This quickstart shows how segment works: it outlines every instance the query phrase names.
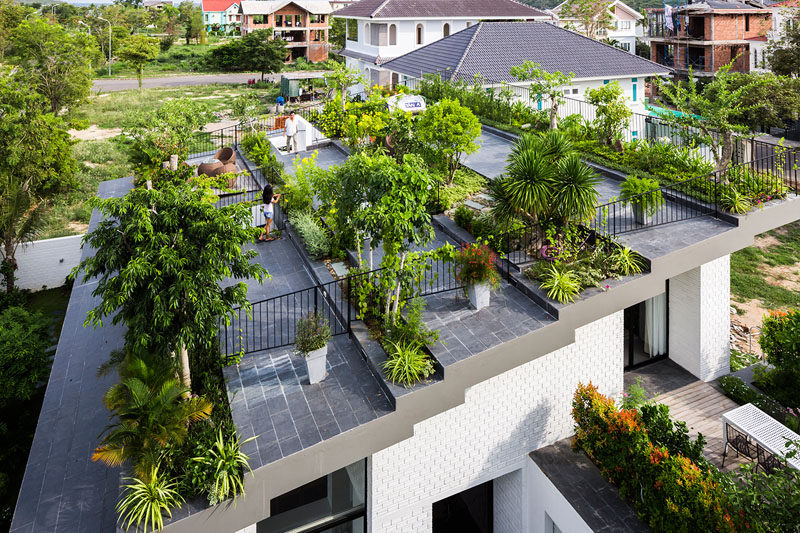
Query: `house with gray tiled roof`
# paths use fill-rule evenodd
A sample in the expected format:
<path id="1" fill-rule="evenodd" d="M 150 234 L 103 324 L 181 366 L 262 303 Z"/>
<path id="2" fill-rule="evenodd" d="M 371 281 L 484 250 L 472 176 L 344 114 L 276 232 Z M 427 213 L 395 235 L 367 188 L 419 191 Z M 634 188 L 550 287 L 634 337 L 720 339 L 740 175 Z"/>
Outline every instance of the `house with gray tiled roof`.
<path id="1" fill-rule="evenodd" d="M 594 38 L 601 39 L 608 39 L 615 42 L 618 47 L 633 54 L 636 54 L 636 41 L 644 37 L 643 26 L 638 22 L 643 20 L 644 16 L 635 9 L 618 0 L 608 3 L 608 12 L 610 16 L 610 26 L 606 28 L 598 28 Z M 564 1 L 550 11 L 558 17 L 557 24 L 562 27 L 573 29 L 589 36 L 590 30 L 576 17 L 567 15 L 562 12 L 568 1 Z"/>
<path id="2" fill-rule="evenodd" d="M 487 89 L 502 82 L 525 87 L 528 82 L 520 82 L 510 75 L 511 68 L 528 60 L 538 63 L 549 72 L 559 71 L 574 73 L 573 85 L 563 88 L 565 95 L 582 100 L 587 89 L 616 81 L 621 85 L 634 111 L 644 111 L 644 85 L 646 77 L 668 74 L 670 69 L 622 50 L 552 24 L 540 22 L 480 22 L 475 25 L 383 64 L 383 68 L 389 71 L 401 83 L 413 84 L 413 79 L 429 74 L 441 74 L 443 78 L 472 82 L 476 76 L 484 79 Z"/>
<path id="3" fill-rule="evenodd" d="M 347 19 L 345 47 L 340 53 L 344 56 L 349 67 L 359 69 L 372 84 L 386 85 L 393 81 L 381 65 L 387 61 L 427 45 L 485 20 L 502 21 L 517 20 L 521 21 L 552 20 L 552 15 L 514 0 L 361 0 L 338 11 L 335 16 Z"/>

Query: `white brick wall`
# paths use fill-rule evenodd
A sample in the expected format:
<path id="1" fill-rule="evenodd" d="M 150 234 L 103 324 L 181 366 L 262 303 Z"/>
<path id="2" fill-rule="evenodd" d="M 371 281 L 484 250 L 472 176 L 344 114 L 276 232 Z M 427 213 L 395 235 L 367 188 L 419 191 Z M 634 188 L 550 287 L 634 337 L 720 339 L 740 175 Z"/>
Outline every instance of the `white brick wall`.
<path id="1" fill-rule="evenodd" d="M 669 357 L 703 381 L 711 381 L 729 372 L 730 290 L 730 256 L 726 255 L 671 279 L 669 287 Z"/>
<path id="2" fill-rule="evenodd" d="M 40 290 L 44 287 L 52 288 L 62 286 L 71 270 L 81 261 L 81 243 L 82 235 L 71 236 L 37 241 L 19 247 L 15 255 L 19 267 L 15 274 L 17 278 L 16 285 L 22 289 Z"/>
<path id="3" fill-rule="evenodd" d="M 494 508 L 494 533 L 517 533 L 523 531 L 523 502 L 522 469 L 509 473 L 494 480 L 493 486 Z"/>
<path id="4" fill-rule="evenodd" d="M 623 312 L 618 312 L 577 330 L 575 343 L 511 370 L 468 389 L 463 404 L 415 425 L 414 436 L 373 455 L 371 459 L 369 521 L 373 532 L 405 532 L 430 531 L 432 503 L 489 480 L 519 469 L 530 461 L 527 453 L 573 434 L 573 425 L 570 415 L 572 395 L 578 383 L 592 381 L 604 394 L 619 395 L 623 387 Z"/>

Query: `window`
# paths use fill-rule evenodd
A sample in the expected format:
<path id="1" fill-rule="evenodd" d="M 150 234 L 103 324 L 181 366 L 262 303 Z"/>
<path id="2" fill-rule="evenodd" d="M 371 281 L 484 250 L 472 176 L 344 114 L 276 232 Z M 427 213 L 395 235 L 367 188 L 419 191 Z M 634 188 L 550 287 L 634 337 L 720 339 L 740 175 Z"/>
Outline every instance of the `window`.
<path id="1" fill-rule="evenodd" d="M 549 514 L 545 513 L 545 533 L 562 533 L 561 529 L 554 523 Z"/>
<path id="2" fill-rule="evenodd" d="M 466 28 L 469 28 L 471 26 L 471 22 L 469 21 L 467 21 L 466 24 Z"/>
<path id="3" fill-rule="evenodd" d="M 745 15 L 745 32 L 748 32 L 750 29 L 750 17 L 749 15 Z"/>
<path id="4" fill-rule="evenodd" d="M 358 21 L 354 19 L 346 19 L 346 39 L 353 41 L 358 41 Z"/>
<path id="5" fill-rule="evenodd" d="M 297 27 L 302 27 L 303 25 L 302 19 L 302 15 L 295 15 L 294 18 L 295 24 L 293 24 Z"/>
<path id="6" fill-rule="evenodd" d="M 448 37 L 450 34 L 450 25 L 449 23 L 445 23 L 443 26 L 443 37 Z"/>
<path id="7" fill-rule="evenodd" d="M 753 64 L 755 68 L 757 68 L 759 64 L 758 61 L 758 51 L 759 50 L 755 49 L 753 51 Z"/>
<path id="8" fill-rule="evenodd" d="M 616 22 L 617 29 L 620 30 L 630 30 L 631 28 L 631 21 L 629 20 L 621 20 Z"/>
<path id="9" fill-rule="evenodd" d="M 386 46 L 388 43 L 388 25 L 384 24 L 372 23 L 370 26 L 370 44 L 377 46 Z"/>
<path id="10" fill-rule="evenodd" d="M 310 16 L 310 22 L 313 23 L 324 23 L 325 21 L 325 14 L 321 14 L 317 15 L 313 14 L 311 15 Z"/>
<path id="11" fill-rule="evenodd" d="M 277 14 L 274 16 L 275 20 L 275 25 L 276 27 L 280 27 L 283 26 L 283 15 L 277 15 Z"/>
<path id="12" fill-rule="evenodd" d="M 416 27 L 416 44 L 418 45 L 422 45 L 423 43 L 423 38 L 424 34 L 423 31 L 423 27 L 420 23 Z"/>
<path id="13" fill-rule="evenodd" d="M 563 92 L 564 95 L 569 95 L 570 93 L 570 89 L 564 89 Z"/>
<path id="14" fill-rule="evenodd" d="M 253 24 L 268 24 L 268 15 L 253 15 Z M 281 17 L 280 15 L 276 15 L 276 25 L 280 25 L 277 20 Z"/>
<path id="15" fill-rule="evenodd" d="M 370 23 L 366 23 L 364 26 L 365 40 L 365 44 L 371 44 L 370 37 Z"/>
<path id="16" fill-rule="evenodd" d="M 572 90 L 572 94 L 574 95 L 578 95 L 579 93 L 579 89 L 577 88 L 573 88 Z"/>
<path id="17" fill-rule="evenodd" d="M 391 24 L 389 28 L 389 45 L 396 45 L 397 43 L 397 28 L 395 24 Z"/>
<path id="18" fill-rule="evenodd" d="M 626 50 L 624 51 L 630 52 L 630 43 L 628 42 L 621 42 L 620 45 L 621 49 Z"/>

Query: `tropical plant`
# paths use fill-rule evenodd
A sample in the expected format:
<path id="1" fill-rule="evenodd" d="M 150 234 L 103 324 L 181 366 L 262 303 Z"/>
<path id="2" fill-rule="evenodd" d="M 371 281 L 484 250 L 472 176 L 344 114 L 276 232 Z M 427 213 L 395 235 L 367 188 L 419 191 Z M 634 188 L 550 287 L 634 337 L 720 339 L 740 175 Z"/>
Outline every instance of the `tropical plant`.
<path id="1" fill-rule="evenodd" d="M 585 221 L 593 216 L 599 193 L 596 189 L 601 180 L 593 169 L 584 163 L 578 155 L 573 154 L 565 157 L 558 161 L 552 182 L 550 202 L 554 217 L 560 220 L 562 225 L 566 227 L 570 221 Z"/>
<path id="2" fill-rule="evenodd" d="M 444 99 L 427 109 L 417 121 L 417 133 L 421 145 L 425 147 L 428 158 L 433 161 L 438 161 L 446 172 L 448 177 L 448 184 L 452 184 L 455 173 L 459 166 L 463 156 L 475 152 L 478 148 L 475 139 L 480 135 L 481 129 L 479 121 L 469 108 L 461 106 L 458 101 Z"/>
<path id="3" fill-rule="evenodd" d="M 495 267 L 496 257 L 495 253 L 490 249 L 488 245 L 479 243 L 472 243 L 466 245 L 456 252 L 455 261 L 457 273 L 457 278 L 465 287 L 472 286 L 484 283 L 488 283 L 493 288 L 498 288 L 500 281 L 500 277 Z"/>
<path id="4" fill-rule="evenodd" d="M 295 340 L 296 350 L 302 355 L 307 356 L 312 352 L 326 346 L 331 336 L 331 330 L 327 318 L 316 312 L 312 312 L 307 316 L 300 319 L 297 324 L 295 336 Z"/>
<path id="5" fill-rule="evenodd" d="M 572 72 L 565 74 L 559 71 L 551 72 L 543 69 L 539 63 L 535 63 L 527 59 L 522 65 L 511 67 L 510 74 L 521 81 L 527 81 L 532 80 L 530 87 L 531 94 L 541 97 L 546 95 L 550 100 L 550 119 L 549 126 L 551 130 L 555 130 L 558 126 L 558 109 L 560 104 L 564 102 L 563 89 L 571 85 L 574 75 Z"/>
<path id="6" fill-rule="evenodd" d="M 141 528 L 145 532 L 163 530 L 163 512 L 171 517 L 171 508 L 180 507 L 184 500 L 178 492 L 176 483 L 163 478 L 158 470 L 159 466 L 155 464 L 148 472 L 146 478 L 128 477 L 122 478 L 129 483 L 123 484 L 123 496 L 115 508 L 126 531 L 132 526 L 137 530 Z"/>
<path id="7" fill-rule="evenodd" d="M 387 360 L 383 363 L 383 367 L 391 381 L 407 386 L 413 385 L 419 381 L 428 377 L 434 373 L 433 363 L 417 344 L 396 343 L 390 342 L 390 352 Z"/>
<path id="8" fill-rule="evenodd" d="M 105 428 L 103 439 L 92 455 L 92 461 L 100 461 L 110 466 L 118 466 L 127 461 L 132 462 L 134 474 L 140 479 L 150 481 L 151 472 L 156 468 L 167 443 L 181 444 L 187 436 L 189 424 L 209 418 L 213 404 L 201 397 L 182 398 L 189 391 L 175 376 L 174 368 L 169 362 L 154 357 L 142 358 L 129 354 L 119 367 L 121 381 L 113 386 L 105 393 L 103 400 L 107 408 L 118 421 Z"/>
<path id="9" fill-rule="evenodd" d="M 612 264 L 613 269 L 626 276 L 638 274 L 642 272 L 644 268 L 644 263 L 641 256 L 627 246 L 618 247 L 611 253 L 609 258 Z"/>
<path id="10" fill-rule="evenodd" d="M 576 296 L 580 293 L 581 285 L 576 275 L 572 270 L 560 268 L 555 265 L 551 265 L 544 278 L 541 284 L 541 288 L 547 290 L 548 297 L 561 303 L 573 302 Z"/>
<path id="11" fill-rule="evenodd" d="M 621 184 L 620 198 L 625 204 L 629 204 L 636 207 L 649 216 L 653 215 L 665 203 L 661 192 L 659 184 L 655 179 L 632 176 L 628 176 L 626 180 Z"/>
<path id="12" fill-rule="evenodd" d="M 212 481 L 208 489 L 208 497 L 210 505 L 214 505 L 232 497 L 234 504 L 238 494 L 244 495 L 244 483 L 242 472 L 246 469 L 252 473 L 248 462 L 250 458 L 241 451 L 241 443 L 233 432 L 226 439 L 221 428 L 220 428 L 213 446 L 209 448 L 204 456 L 192 458 L 191 461 L 204 465 L 209 471 L 209 477 Z M 248 442 L 256 438 L 252 437 L 243 442 Z"/>
<path id="13" fill-rule="evenodd" d="M 720 200 L 720 207 L 731 213 L 738 214 L 743 214 L 751 210 L 753 206 L 752 203 L 746 194 L 740 192 L 736 187 L 724 186 L 721 185 Z"/>
<path id="14" fill-rule="evenodd" d="M 303 241 L 305 247 L 312 259 L 317 259 L 328 256 L 331 248 L 330 244 L 330 240 L 326 232 L 321 226 L 313 212 L 305 211 L 300 212 L 292 212 L 290 215 L 290 222 Z"/>
<path id="15" fill-rule="evenodd" d="M 10 402 L 29 400 L 38 389 L 41 381 L 47 379 L 49 368 L 47 351 L 50 343 L 47 321 L 38 313 L 31 313 L 22 307 L 13 306 L 0 311 L 0 407 L 4 407 Z"/>
<path id="16" fill-rule="evenodd" d="M 158 167 L 172 155 L 177 155 L 180 161 L 185 160 L 191 151 L 196 132 L 200 130 L 211 117 L 201 104 L 186 98 L 179 98 L 166 102 L 154 110 L 145 112 L 135 111 L 128 118 L 130 125 L 123 131 L 132 141 L 132 157 L 139 162 Z"/>

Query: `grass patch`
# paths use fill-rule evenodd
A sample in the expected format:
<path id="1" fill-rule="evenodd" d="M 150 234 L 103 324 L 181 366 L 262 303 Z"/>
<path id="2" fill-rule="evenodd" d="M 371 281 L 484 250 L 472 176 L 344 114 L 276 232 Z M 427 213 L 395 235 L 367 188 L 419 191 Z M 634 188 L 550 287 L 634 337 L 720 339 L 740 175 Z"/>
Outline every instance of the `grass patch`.
<path id="1" fill-rule="evenodd" d="M 175 43 L 167 52 L 159 53 L 155 59 L 144 66 L 143 75 L 149 77 L 175 73 L 214 72 L 206 69 L 203 64 L 203 59 L 210 50 L 222 43 L 207 44 L 203 45 L 199 44 L 180 44 L 177 39 Z M 136 77 L 136 72 L 134 67 L 128 63 L 123 61 L 112 62 L 111 78 L 120 77 Z M 108 68 L 102 68 L 96 70 L 96 78 L 108 78 Z"/>
<path id="2" fill-rule="evenodd" d="M 471 195 L 479 192 L 486 187 L 487 179 L 476 172 L 466 167 L 461 167 L 456 171 L 452 185 L 445 185 L 439 189 L 439 206 L 442 211 L 452 208 L 456 204 L 461 202 Z M 440 176 L 440 179 L 445 180 L 446 176 Z"/>
<path id="3" fill-rule="evenodd" d="M 795 291 L 768 283 L 765 277 L 765 267 L 772 267 L 790 265 L 800 262 L 800 224 L 794 223 L 764 234 L 774 237 L 779 242 L 764 249 L 752 246 L 736 252 L 731 255 L 731 292 L 734 299 L 741 302 L 756 299 L 769 309 L 800 307 L 800 292 Z"/>

